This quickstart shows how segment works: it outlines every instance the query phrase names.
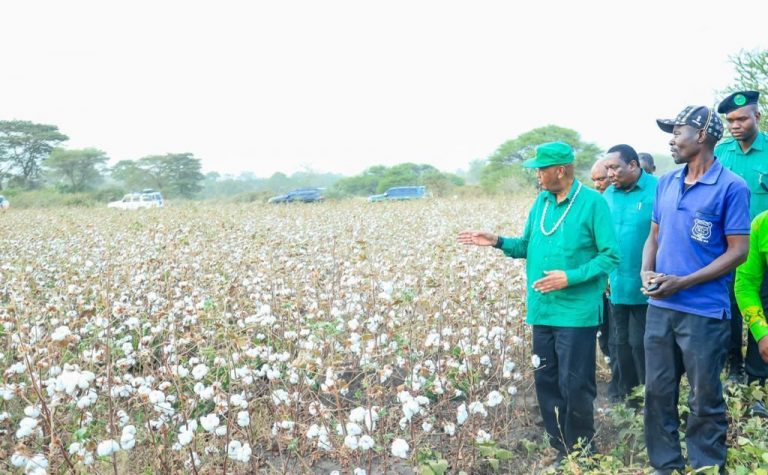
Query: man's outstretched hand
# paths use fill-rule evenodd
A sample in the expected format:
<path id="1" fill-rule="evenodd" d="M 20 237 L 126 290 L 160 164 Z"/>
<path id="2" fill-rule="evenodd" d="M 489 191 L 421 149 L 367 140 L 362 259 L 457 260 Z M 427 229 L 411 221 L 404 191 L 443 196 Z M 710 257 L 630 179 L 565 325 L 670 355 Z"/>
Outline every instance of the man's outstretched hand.
<path id="1" fill-rule="evenodd" d="M 467 245 L 488 246 L 492 246 L 496 244 L 498 239 L 498 235 L 487 231 L 465 230 L 458 233 L 458 242 Z"/>

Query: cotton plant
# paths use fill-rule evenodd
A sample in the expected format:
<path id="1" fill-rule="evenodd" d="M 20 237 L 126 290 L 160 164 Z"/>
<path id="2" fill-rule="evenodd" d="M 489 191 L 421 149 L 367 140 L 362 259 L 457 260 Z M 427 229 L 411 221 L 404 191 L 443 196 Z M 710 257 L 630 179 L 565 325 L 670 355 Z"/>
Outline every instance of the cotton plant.
<path id="1" fill-rule="evenodd" d="M 450 249 L 435 260 L 433 252 L 453 230 L 445 218 L 446 208 L 419 211 L 419 219 L 436 225 L 405 246 L 387 233 L 373 234 L 363 219 L 383 226 L 406 239 L 414 230 L 408 216 L 354 208 L 362 219 L 350 224 L 349 215 L 332 210 L 322 219 L 303 211 L 266 208 L 255 213 L 226 209 L 222 215 L 201 211 L 199 215 L 179 207 L 171 214 L 139 220 L 134 216 L 96 215 L 87 227 L 76 214 L 56 224 L 41 219 L 36 226 L 5 216 L 21 238 L 14 242 L 9 261 L 0 263 L 0 276 L 9 301 L 24 319 L 0 310 L 0 324 L 9 338 L 0 347 L 0 400 L 4 401 L 0 422 L 10 427 L 13 441 L 29 448 L 19 463 L 43 451 L 43 434 L 52 412 L 55 431 L 76 469 L 154 447 L 152 434 L 165 433 L 173 450 L 163 452 L 167 462 L 188 471 L 207 466 L 215 470 L 223 459 L 236 464 L 253 462 L 254 447 L 292 444 L 302 457 L 322 456 L 331 460 L 360 460 L 356 475 L 366 472 L 362 462 L 373 455 L 409 459 L 428 438 L 440 441 L 442 453 L 450 453 L 460 442 L 490 433 L 491 418 L 506 417 L 500 409 L 526 387 L 532 371 L 525 361 L 528 335 L 519 329 L 519 304 L 507 298 L 525 287 L 504 278 L 524 270 L 513 260 L 480 260 Z M 38 406 L 39 414 L 23 412 L 27 400 Z M 163 471 L 158 458 L 146 461 L 154 472 Z M 465 279 L 471 278 L 475 297 L 468 295 Z M 268 245 L 267 234 L 284 245 Z M 39 398 L 53 411 L 44 414 Z M 51 459 L 55 471 L 65 462 Z M 344 241 L 354 233 L 362 242 Z"/>

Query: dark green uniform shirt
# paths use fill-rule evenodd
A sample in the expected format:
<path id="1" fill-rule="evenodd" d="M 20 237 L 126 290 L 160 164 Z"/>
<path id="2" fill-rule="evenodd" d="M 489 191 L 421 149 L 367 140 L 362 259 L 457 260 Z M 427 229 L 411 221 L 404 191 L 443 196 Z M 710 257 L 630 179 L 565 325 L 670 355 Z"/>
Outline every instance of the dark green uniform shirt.
<path id="1" fill-rule="evenodd" d="M 602 315 L 602 296 L 608 275 L 617 265 L 619 258 L 616 239 L 607 203 L 599 193 L 575 181 L 565 201 L 557 204 L 555 195 L 547 191 L 540 193 L 532 207 L 522 236 L 515 238 L 501 238 L 501 248 L 508 257 L 527 258 L 526 269 L 528 286 L 526 322 L 533 325 L 546 325 L 566 327 L 582 327 L 599 325 Z M 532 286 L 534 282 L 545 276 L 544 271 L 563 270 L 567 274 L 568 288 L 543 294 L 534 290 Z M 540 229 L 550 232 L 569 207 L 567 214 L 561 224 L 549 237 Z"/>
<path id="2" fill-rule="evenodd" d="M 641 175 L 633 188 L 628 191 L 618 189 L 613 185 L 606 189 L 604 196 L 610 209 L 618 243 L 620 260 L 617 269 L 610 274 L 611 301 L 613 304 L 638 305 L 647 303 L 647 298 L 640 290 L 642 285 L 640 274 L 642 259 L 642 251 L 650 230 L 651 220 L 658 179 L 653 176 L 641 171 Z"/>
<path id="3" fill-rule="evenodd" d="M 724 141 L 715 147 L 714 154 L 723 166 L 743 178 L 747 183 L 751 194 L 750 201 L 750 219 L 754 219 L 761 212 L 768 210 L 768 134 L 759 131 L 757 136 L 748 150 L 743 152 L 737 141 L 732 138 Z"/>

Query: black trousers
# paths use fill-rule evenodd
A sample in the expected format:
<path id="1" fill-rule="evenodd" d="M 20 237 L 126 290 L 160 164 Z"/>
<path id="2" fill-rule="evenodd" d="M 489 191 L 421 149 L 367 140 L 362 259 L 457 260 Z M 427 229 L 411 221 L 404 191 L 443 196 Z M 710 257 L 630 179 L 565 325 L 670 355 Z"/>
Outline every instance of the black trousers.
<path id="1" fill-rule="evenodd" d="M 768 378 L 768 365 L 762 359 L 759 354 L 759 350 L 757 344 L 748 329 L 747 332 L 747 347 L 746 358 L 742 357 L 743 337 L 743 320 L 737 304 L 733 290 L 733 282 L 730 288 L 731 310 L 732 315 L 730 329 L 730 335 L 728 361 L 731 367 L 743 365 L 748 378 L 749 383 L 759 380 L 762 381 Z M 760 298 L 764 309 L 768 309 L 768 273 L 765 274 L 760 289 Z"/>
<path id="2" fill-rule="evenodd" d="M 650 463 L 657 470 L 670 471 L 676 469 L 682 473 L 685 463 L 682 456 L 678 430 L 680 423 L 678 407 L 680 380 L 685 372 L 691 388 L 688 403 L 690 410 L 686 426 L 686 441 L 689 463 L 694 469 L 706 466 L 719 466 L 723 471 L 726 459 L 726 434 L 727 430 L 726 407 L 719 377 L 725 362 L 730 332 L 729 320 L 719 320 L 648 305 L 645 336 L 646 364 L 645 437 Z"/>
<path id="3" fill-rule="evenodd" d="M 595 342 L 597 327 L 561 327 L 533 325 L 533 352 L 540 357 L 540 367 L 534 372 L 536 392 L 543 420 L 551 445 L 563 454 L 571 450 L 581 438 L 587 449 L 595 434 L 593 410 L 593 405 L 596 393 L 595 370 L 596 347 Z"/>
<path id="4" fill-rule="evenodd" d="M 644 338 L 646 323 L 647 304 L 631 305 L 616 304 L 611 306 L 611 331 L 610 342 L 613 349 L 612 357 L 616 359 L 618 368 L 619 394 L 623 397 L 628 396 L 633 388 L 645 382 L 645 361 Z"/>

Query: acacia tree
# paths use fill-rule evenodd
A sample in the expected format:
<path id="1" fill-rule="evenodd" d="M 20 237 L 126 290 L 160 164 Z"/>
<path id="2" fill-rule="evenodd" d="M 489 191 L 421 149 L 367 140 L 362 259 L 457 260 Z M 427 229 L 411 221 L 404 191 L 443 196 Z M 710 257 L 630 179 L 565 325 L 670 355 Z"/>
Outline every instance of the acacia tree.
<path id="1" fill-rule="evenodd" d="M 102 172 L 108 159 L 104 151 L 92 148 L 77 150 L 54 149 L 45 163 L 45 167 L 52 178 L 62 184 L 67 191 L 80 192 L 92 187 L 102 180 Z"/>
<path id="2" fill-rule="evenodd" d="M 3 180 L 12 182 L 20 186 L 30 188 L 39 184 L 42 170 L 42 163 L 60 143 L 69 140 L 67 136 L 59 132 L 58 127 L 53 125 L 39 124 L 28 121 L 12 120 L 14 121 L 0 121 L 0 184 L 1 188 Z"/>
<path id="3" fill-rule="evenodd" d="M 724 91 L 724 95 L 741 90 L 755 90 L 760 92 L 758 107 L 762 115 L 760 122 L 760 129 L 764 131 L 768 129 L 768 50 L 757 50 L 753 51 L 742 51 L 735 56 L 730 57 L 730 62 L 734 65 L 736 76 L 734 84 Z"/>
<path id="4" fill-rule="evenodd" d="M 200 171 L 201 167 L 200 160 L 196 158 L 190 153 L 171 154 L 147 156 L 135 161 L 124 160 L 117 163 L 111 170 L 112 177 L 124 183 L 127 187 L 136 189 L 141 188 L 151 188 L 159 190 L 171 196 L 178 196 L 190 198 L 197 194 L 202 188 L 201 181 L 205 178 Z"/>
<path id="5" fill-rule="evenodd" d="M 579 133 L 574 130 L 554 125 L 549 125 L 544 127 L 533 129 L 503 143 L 488 157 L 486 166 L 480 173 L 480 184 L 486 191 L 495 192 L 518 188 L 533 184 L 535 180 L 533 175 L 525 171 L 522 167 L 522 162 L 535 156 L 535 150 L 538 145 L 548 142 L 559 141 L 566 143 L 573 147 L 575 156 L 574 165 L 578 175 L 583 176 L 588 172 L 590 167 L 601 151 L 596 145 L 582 141 Z"/>

